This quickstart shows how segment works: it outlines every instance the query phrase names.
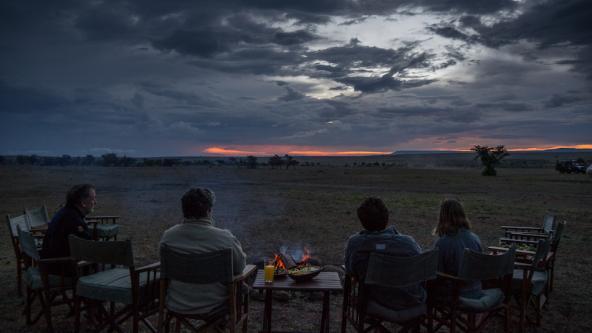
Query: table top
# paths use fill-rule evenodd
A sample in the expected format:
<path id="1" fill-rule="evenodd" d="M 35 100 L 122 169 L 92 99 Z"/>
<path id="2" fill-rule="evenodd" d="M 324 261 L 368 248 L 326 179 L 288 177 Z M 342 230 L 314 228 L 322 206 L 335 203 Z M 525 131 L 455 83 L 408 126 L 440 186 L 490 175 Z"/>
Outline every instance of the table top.
<path id="1" fill-rule="evenodd" d="M 262 269 L 259 269 L 257 273 L 256 279 L 253 285 L 254 289 L 290 290 L 299 291 L 331 291 L 342 290 L 343 288 L 341 284 L 339 276 L 337 272 L 321 272 L 315 277 L 309 281 L 297 282 L 287 276 L 280 278 L 275 277 L 273 283 L 267 284 L 264 281 L 264 273 Z"/>

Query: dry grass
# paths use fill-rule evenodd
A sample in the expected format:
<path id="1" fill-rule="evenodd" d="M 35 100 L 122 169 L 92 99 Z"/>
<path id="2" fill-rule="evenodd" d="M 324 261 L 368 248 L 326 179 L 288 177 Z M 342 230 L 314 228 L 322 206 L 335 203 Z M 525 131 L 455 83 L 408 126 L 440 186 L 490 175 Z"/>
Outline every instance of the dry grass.
<path id="1" fill-rule="evenodd" d="M 404 169 L 320 167 L 289 170 L 256 169 L 250 170 L 227 167 L 123 168 L 81 167 L 55 168 L 33 167 L 24 168 L 0 167 L 0 214 L 17 214 L 24 208 L 47 204 L 51 212 L 62 202 L 65 191 L 74 183 L 89 182 L 96 184 L 99 201 L 96 214 L 113 214 L 122 216 L 122 237 L 132 237 L 137 262 L 145 263 L 157 260 L 158 241 L 164 230 L 180 221 L 180 197 L 190 186 L 207 186 L 215 191 L 218 198 L 214 213 L 219 226 L 230 229 L 241 241 L 251 260 L 267 255 L 281 245 L 296 247 L 307 246 L 326 264 L 341 264 L 344 244 L 349 235 L 361 229 L 354 211 L 364 197 L 378 196 L 384 199 L 391 212 L 391 220 L 401 232 L 412 235 L 425 249 L 434 241 L 431 231 L 436 219 L 439 203 L 444 197 L 459 197 L 464 203 L 475 230 L 485 245 L 495 245 L 500 234 L 499 226 L 503 224 L 538 225 L 548 210 L 568 222 L 567 230 L 560 248 L 556 280 L 556 289 L 546 310 L 541 332 L 591 331 L 592 323 L 588 315 L 592 307 L 592 290 L 589 277 L 592 273 L 592 179 L 579 175 L 560 175 L 551 170 L 501 169 L 497 178 L 481 177 L 478 169 Z M 21 314 L 23 300 L 16 296 L 14 258 L 6 227 L 2 227 L 0 234 L 0 282 L 5 287 L 0 290 L 0 331 L 42 332 L 44 322 L 28 329 Z M 320 300 L 311 300 L 305 295 L 297 295 L 287 303 L 279 303 L 274 313 L 274 329 L 315 329 L 320 317 Z M 261 322 L 262 302 L 254 300 L 251 307 L 250 331 L 257 331 Z M 334 296 L 332 312 L 332 331 L 338 331 L 340 320 L 340 296 Z M 59 330 L 69 330 L 73 319 L 59 317 L 55 322 Z"/>

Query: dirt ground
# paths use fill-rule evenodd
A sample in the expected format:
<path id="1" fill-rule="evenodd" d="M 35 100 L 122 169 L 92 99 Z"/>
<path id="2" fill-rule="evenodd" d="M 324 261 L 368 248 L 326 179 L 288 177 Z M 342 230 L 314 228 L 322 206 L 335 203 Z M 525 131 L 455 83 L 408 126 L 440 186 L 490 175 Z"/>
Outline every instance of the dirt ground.
<path id="1" fill-rule="evenodd" d="M 551 212 L 568 223 L 558 254 L 555 290 L 545 312 L 540 332 L 586 332 L 592 330 L 592 320 L 589 315 L 592 309 L 592 241 L 592 178 L 581 175 L 561 175 L 550 169 L 500 169 L 497 177 L 481 177 L 478 169 L 422 169 L 388 168 L 302 167 L 291 169 L 240 169 L 232 167 L 113 168 L 99 167 L 0 167 L 0 214 L 19 214 L 24 208 L 47 204 L 51 214 L 64 200 L 65 193 L 72 184 L 90 182 L 97 186 L 98 205 L 95 214 L 121 215 L 121 238 L 132 238 L 137 264 L 158 261 L 158 242 L 163 231 L 181 220 L 180 197 L 191 186 L 205 186 L 215 191 L 217 198 L 214 214 L 218 226 L 229 229 L 239 238 L 251 261 L 255 261 L 283 245 L 295 251 L 305 246 L 325 264 L 342 264 L 343 249 L 347 237 L 361 229 L 355 211 L 362 200 L 369 196 L 380 196 L 391 210 L 391 220 L 401 232 L 412 235 L 424 248 L 429 248 L 435 239 L 430 233 L 435 224 L 440 201 L 448 197 L 458 197 L 464 204 L 475 231 L 481 238 L 484 246 L 497 245 L 501 225 L 539 225 L 545 213 Z M 14 256 L 6 226 L 0 229 L 0 332 L 42 332 L 45 325 L 43 321 L 32 327 L 27 327 L 21 314 L 24 300 L 16 295 Z M 273 329 L 282 330 L 290 329 L 317 330 L 320 318 L 321 298 L 304 294 L 291 296 L 288 302 L 274 302 Z M 260 330 L 263 307 L 261 300 L 253 299 L 250 309 L 249 332 Z M 335 294 L 332 298 L 331 331 L 339 331 L 342 296 Z M 54 323 L 58 331 L 71 331 L 74 319 L 56 316 Z M 501 331 L 500 324 L 494 324 L 489 332 Z"/>

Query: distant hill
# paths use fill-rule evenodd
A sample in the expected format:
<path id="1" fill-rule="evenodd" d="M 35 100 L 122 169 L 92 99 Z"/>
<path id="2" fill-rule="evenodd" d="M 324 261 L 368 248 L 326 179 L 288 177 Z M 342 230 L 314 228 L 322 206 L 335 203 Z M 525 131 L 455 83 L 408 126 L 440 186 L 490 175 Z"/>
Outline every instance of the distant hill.
<path id="1" fill-rule="evenodd" d="M 461 154 L 474 153 L 471 151 L 464 151 L 442 150 L 399 150 L 392 153 L 391 155 L 430 155 L 453 154 Z M 563 148 L 555 148 L 557 149 L 536 150 L 538 151 L 528 150 L 511 150 L 510 154 L 522 153 L 535 154 L 562 153 L 592 153 L 592 149 Z"/>

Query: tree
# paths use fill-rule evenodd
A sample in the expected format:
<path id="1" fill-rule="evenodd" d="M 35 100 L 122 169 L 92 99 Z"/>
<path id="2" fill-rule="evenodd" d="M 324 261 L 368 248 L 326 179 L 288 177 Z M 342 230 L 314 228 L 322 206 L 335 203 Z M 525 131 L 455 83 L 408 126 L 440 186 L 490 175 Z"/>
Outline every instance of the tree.
<path id="1" fill-rule="evenodd" d="M 509 155 L 508 151 L 507 151 L 503 145 L 501 145 L 494 147 L 476 145 L 471 149 L 477 153 L 476 159 L 480 159 L 483 166 L 482 175 L 485 176 L 496 176 L 497 172 L 496 173 L 495 166 L 505 157 Z"/>
<path id="2" fill-rule="evenodd" d="M 295 166 L 299 164 L 300 163 L 291 156 L 287 154 L 284 155 L 286 156 L 284 156 L 286 160 L 285 162 L 286 166 L 286 170 L 287 169 L 291 166 Z"/>
<path id="3" fill-rule="evenodd" d="M 270 165 L 272 169 L 275 169 L 277 167 L 281 167 L 284 163 L 284 162 L 281 157 L 276 154 L 276 155 L 273 156 L 269 158 L 268 164 Z"/>
<path id="4" fill-rule="evenodd" d="M 251 169 L 255 169 L 257 166 L 257 157 L 250 155 L 246 157 L 246 160 L 247 168 Z"/>
<path id="5" fill-rule="evenodd" d="M 119 159 L 115 153 L 110 153 L 106 154 L 103 154 L 102 157 L 103 166 L 117 166 L 119 163 Z"/>

